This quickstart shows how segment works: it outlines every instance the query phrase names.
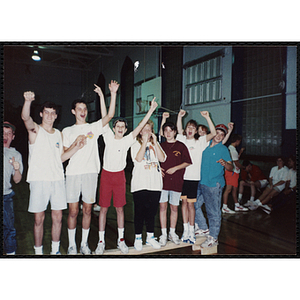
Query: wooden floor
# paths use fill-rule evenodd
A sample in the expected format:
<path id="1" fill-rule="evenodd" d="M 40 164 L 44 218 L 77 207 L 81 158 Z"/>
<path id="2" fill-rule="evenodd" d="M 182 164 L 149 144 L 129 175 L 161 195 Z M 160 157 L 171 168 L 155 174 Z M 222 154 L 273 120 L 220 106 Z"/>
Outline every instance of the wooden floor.
<path id="1" fill-rule="evenodd" d="M 268 215 L 260 209 L 243 213 L 237 213 L 233 215 L 222 215 L 222 223 L 219 238 L 218 254 L 211 255 L 210 257 L 249 256 L 251 257 L 256 256 L 262 257 L 271 255 L 277 257 L 296 256 L 297 252 L 296 231 L 296 205 L 289 205 Z M 34 256 L 33 222 L 34 218 L 33 214 L 27 212 L 29 191 L 27 184 L 23 179 L 21 183 L 14 187 L 16 195 L 14 199 L 15 217 L 15 225 L 17 232 L 17 238 L 18 248 L 15 256 L 22 257 Z M 124 208 L 125 214 L 125 239 L 128 246 L 132 248 L 134 240 L 133 203 L 128 184 L 127 189 L 127 203 Z M 168 249 L 162 251 L 143 254 L 139 257 L 177 257 L 205 257 L 198 251 L 193 251 L 191 246 Z M 115 209 L 111 206 L 108 212 L 105 238 L 107 250 L 116 248 L 117 232 L 116 214 Z M 46 212 L 44 231 L 44 255 L 50 254 L 51 236 L 51 216 L 49 206 Z M 94 252 L 98 241 L 98 213 L 93 212 L 89 237 L 89 247 Z M 61 243 L 60 250 L 64 258 L 71 256 L 66 256 L 68 244 L 67 223 L 68 209 L 63 212 L 63 226 L 61 236 Z M 78 221 L 76 239 L 78 248 L 80 246 L 81 236 L 81 223 L 82 215 L 80 211 Z M 182 233 L 182 227 L 181 206 L 180 206 L 177 226 L 176 231 L 180 237 Z M 156 217 L 155 236 L 158 237 L 161 233 L 159 223 L 158 213 Z M 127 182 L 130 183 L 130 175 L 127 174 Z M 233 204 L 232 199 L 229 199 L 229 207 Z M 120 251 L 120 257 L 132 257 L 129 255 L 121 255 Z M 107 254 L 101 257 L 110 257 L 109 250 Z M 76 257 L 84 258 L 84 256 L 77 255 Z M 145 234 L 142 235 L 145 243 Z M 100 256 L 90 256 L 96 258 Z"/>

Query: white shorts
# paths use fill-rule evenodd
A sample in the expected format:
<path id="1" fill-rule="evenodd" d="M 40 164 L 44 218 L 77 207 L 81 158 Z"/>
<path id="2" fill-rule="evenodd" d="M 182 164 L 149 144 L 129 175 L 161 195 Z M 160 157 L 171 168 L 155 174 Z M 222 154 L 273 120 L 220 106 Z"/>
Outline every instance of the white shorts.
<path id="1" fill-rule="evenodd" d="M 98 174 L 96 173 L 88 173 L 90 174 L 71 175 L 67 175 L 66 178 L 66 187 L 67 199 L 67 203 L 74 203 L 79 202 L 79 199 L 81 193 L 82 195 L 82 201 L 83 201 L 88 204 L 93 204 L 95 201 L 97 187 L 98 181 Z"/>
<path id="2" fill-rule="evenodd" d="M 261 187 L 261 188 L 265 188 L 268 184 L 269 183 L 267 179 L 263 179 L 265 180 L 259 180 Z"/>
<path id="3" fill-rule="evenodd" d="M 169 199 L 169 203 L 175 206 L 179 206 L 179 205 L 181 194 L 180 192 L 170 191 L 166 190 L 162 190 L 160 200 L 159 202 L 162 203 L 168 202 Z"/>
<path id="4" fill-rule="evenodd" d="M 51 210 L 62 210 L 67 208 L 66 197 L 65 184 L 64 179 L 60 181 L 34 181 L 30 182 L 30 193 L 29 206 L 28 211 L 32 213 L 37 213 L 45 211 L 50 201 L 51 206 Z"/>

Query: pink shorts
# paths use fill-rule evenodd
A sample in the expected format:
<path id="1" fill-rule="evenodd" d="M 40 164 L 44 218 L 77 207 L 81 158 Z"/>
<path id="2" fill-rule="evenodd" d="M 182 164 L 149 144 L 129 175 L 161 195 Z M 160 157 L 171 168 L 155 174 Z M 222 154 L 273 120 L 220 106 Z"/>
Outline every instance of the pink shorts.
<path id="1" fill-rule="evenodd" d="M 123 207 L 126 203 L 126 180 L 124 171 L 114 172 L 110 172 L 103 169 L 101 175 L 100 181 L 99 198 L 99 205 L 102 207 L 110 207 L 111 203 L 111 198 L 113 195 L 113 203 L 114 207 Z"/>
<path id="2" fill-rule="evenodd" d="M 234 187 L 238 187 L 238 185 L 239 173 L 231 172 L 230 172 L 226 170 L 225 171 L 225 177 L 226 185 L 229 185 Z"/>

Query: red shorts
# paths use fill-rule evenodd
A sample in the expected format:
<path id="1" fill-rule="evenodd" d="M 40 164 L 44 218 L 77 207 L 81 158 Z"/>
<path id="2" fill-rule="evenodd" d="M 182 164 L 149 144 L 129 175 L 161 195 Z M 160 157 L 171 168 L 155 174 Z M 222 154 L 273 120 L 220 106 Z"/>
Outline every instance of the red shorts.
<path id="1" fill-rule="evenodd" d="M 230 172 L 226 170 L 225 171 L 225 177 L 226 185 L 229 185 L 234 187 L 238 187 L 238 185 L 239 173 L 231 172 Z"/>
<path id="2" fill-rule="evenodd" d="M 123 207 L 126 203 L 126 180 L 124 171 L 114 172 L 110 172 L 103 169 L 101 175 L 100 181 L 99 198 L 99 205 L 102 207 L 110 207 L 111 203 L 111 198 L 113 195 L 113 203 L 114 207 Z"/>

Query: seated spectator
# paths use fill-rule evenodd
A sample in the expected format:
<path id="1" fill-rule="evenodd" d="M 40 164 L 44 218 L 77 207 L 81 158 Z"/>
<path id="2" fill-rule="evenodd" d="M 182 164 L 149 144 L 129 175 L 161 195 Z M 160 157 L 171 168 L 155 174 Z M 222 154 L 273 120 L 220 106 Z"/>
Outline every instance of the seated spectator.
<path id="1" fill-rule="evenodd" d="M 267 186 L 268 182 L 267 178 L 262 171 L 257 165 L 253 165 L 249 160 L 244 160 L 242 165 L 245 168 L 241 169 L 241 175 L 240 179 L 238 200 L 240 204 L 242 201 L 243 194 L 244 190 L 244 187 L 250 187 L 251 191 L 251 195 L 249 200 L 246 202 L 244 206 L 250 206 L 254 201 L 256 193 L 256 191 L 264 188 Z"/>
<path id="2" fill-rule="evenodd" d="M 249 208 L 251 209 L 249 210 L 254 210 L 261 206 L 266 209 L 269 207 L 266 204 L 270 202 L 271 199 L 279 194 L 285 187 L 286 177 L 289 170 L 285 165 L 284 167 L 284 162 L 283 158 L 279 156 L 277 159 L 277 166 L 273 167 L 271 170 L 269 177 L 269 184 L 264 191 L 260 197 L 256 200 L 254 202 Z"/>
<path id="3" fill-rule="evenodd" d="M 297 177 L 296 164 L 296 158 L 294 155 L 290 156 L 288 160 L 288 164 L 289 170 L 286 177 L 285 189 L 278 195 L 272 199 L 271 203 L 266 207 L 262 207 L 263 211 L 269 214 L 273 211 L 278 209 L 280 208 L 292 200 L 296 200 Z"/>

